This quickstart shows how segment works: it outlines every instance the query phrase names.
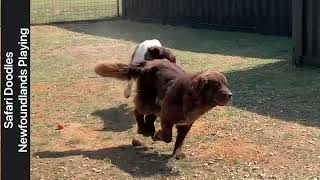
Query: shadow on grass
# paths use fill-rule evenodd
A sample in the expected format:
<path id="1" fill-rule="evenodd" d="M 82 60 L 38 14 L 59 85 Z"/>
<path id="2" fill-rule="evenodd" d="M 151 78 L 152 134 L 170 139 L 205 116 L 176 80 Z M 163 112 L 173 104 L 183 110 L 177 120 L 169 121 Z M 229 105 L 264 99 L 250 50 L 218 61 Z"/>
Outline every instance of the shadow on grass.
<path id="1" fill-rule="evenodd" d="M 313 126 L 320 127 L 320 69 L 301 69 L 292 67 L 285 61 L 279 61 L 279 62 L 268 64 L 245 70 L 226 73 L 225 74 L 231 86 L 234 95 L 233 106 L 266 116 L 270 116 L 282 120 L 296 122 L 308 126 Z"/>
<path id="2" fill-rule="evenodd" d="M 91 35 L 124 40 L 139 43 L 147 39 L 159 39 L 164 46 L 179 50 L 203 53 L 217 54 L 248 57 L 269 58 L 274 58 L 289 52 L 290 44 L 289 38 L 285 37 L 261 36 L 263 35 L 245 33 L 216 31 L 211 30 L 199 29 L 171 26 L 164 26 L 159 24 L 143 23 L 135 22 L 124 20 L 112 20 L 114 21 L 87 22 L 57 25 L 60 28 L 66 29 L 71 31 L 83 33 Z"/>
<path id="3" fill-rule="evenodd" d="M 146 151 L 140 148 L 133 147 L 132 145 L 125 145 L 121 146 L 101 149 L 90 151 L 78 150 L 74 150 L 58 152 L 50 151 L 38 152 L 33 155 L 38 156 L 41 158 L 58 158 L 74 156 L 83 156 L 87 157 L 91 159 L 95 159 L 99 160 L 110 159 L 112 164 L 121 170 L 126 172 L 136 177 L 147 177 L 157 175 L 172 175 L 176 174 L 168 164 L 168 162 L 171 156 L 169 155 L 158 155 L 157 153 Z"/>
<path id="4" fill-rule="evenodd" d="M 127 104 L 122 104 L 117 107 L 112 107 L 107 109 L 97 110 L 96 111 L 91 113 L 91 115 L 99 117 L 104 123 L 104 130 L 108 131 L 121 132 L 125 131 L 133 127 L 133 125 L 135 122 L 133 116 L 131 107 L 130 109 Z"/>
<path id="5" fill-rule="evenodd" d="M 320 69 L 295 68 L 291 66 L 285 61 L 278 61 L 278 62 L 267 64 L 244 70 L 224 73 L 229 81 L 234 97 L 231 105 L 235 107 L 265 116 L 269 116 L 281 120 L 295 122 L 307 126 L 313 126 L 320 127 Z M 127 106 L 123 104 L 118 107 L 104 110 L 99 110 L 93 113 L 92 114 L 101 118 L 105 123 L 105 129 L 113 131 L 124 131 L 132 127 L 133 123 L 135 123 L 133 116 Z"/>

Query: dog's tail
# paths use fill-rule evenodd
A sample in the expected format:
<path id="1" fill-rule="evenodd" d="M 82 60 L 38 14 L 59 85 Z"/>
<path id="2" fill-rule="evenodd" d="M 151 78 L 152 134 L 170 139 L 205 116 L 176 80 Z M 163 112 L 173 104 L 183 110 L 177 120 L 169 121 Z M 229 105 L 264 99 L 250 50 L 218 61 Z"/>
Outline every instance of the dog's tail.
<path id="1" fill-rule="evenodd" d="M 119 63 L 100 63 L 96 65 L 94 71 L 99 75 L 105 77 L 115 78 L 121 80 L 125 80 L 127 81 L 132 79 L 138 77 L 141 71 L 142 67 L 144 63 L 136 64 L 137 65 L 130 64 L 130 65 Z"/>

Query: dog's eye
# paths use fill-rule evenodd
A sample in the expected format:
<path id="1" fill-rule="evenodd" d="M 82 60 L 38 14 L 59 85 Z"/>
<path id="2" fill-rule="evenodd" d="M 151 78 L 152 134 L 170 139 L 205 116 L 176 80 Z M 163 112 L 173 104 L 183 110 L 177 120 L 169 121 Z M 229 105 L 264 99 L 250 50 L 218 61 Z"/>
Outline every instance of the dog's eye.
<path id="1" fill-rule="evenodd" d="M 203 91 L 204 89 L 205 91 L 209 89 L 210 85 L 209 84 L 205 84 L 203 87 Z"/>
<path id="2" fill-rule="evenodd" d="M 220 89 L 221 87 L 221 83 L 217 82 L 214 82 L 213 85 L 213 87 L 217 88 L 215 89 Z"/>

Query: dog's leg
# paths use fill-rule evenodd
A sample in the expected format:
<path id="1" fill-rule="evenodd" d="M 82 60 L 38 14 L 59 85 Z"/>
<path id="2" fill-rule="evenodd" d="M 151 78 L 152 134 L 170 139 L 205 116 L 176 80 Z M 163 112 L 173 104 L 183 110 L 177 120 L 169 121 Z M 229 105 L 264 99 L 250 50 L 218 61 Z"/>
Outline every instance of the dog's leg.
<path id="1" fill-rule="evenodd" d="M 174 124 L 169 121 L 165 121 L 161 120 L 161 129 L 156 132 L 152 138 L 155 141 L 159 141 L 159 140 L 163 141 L 167 143 L 170 143 L 172 140 L 172 129 Z"/>
<path id="2" fill-rule="evenodd" d="M 128 82 L 127 86 L 124 91 L 124 96 L 125 98 L 129 98 L 131 95 L 132 87 L 133 83 L 133 79 L 132 79 Z"/>
<path id="3" fill-rule="evenodd" d="M 148 136 L 148 133 L 146 124 L 144 120 L 144 115 L 140 113 L 136 110 L 134 110 L 134 114 L 137 122 L 137 133 L 139 134 L 143 134 L 144 136 Z"/>
<path id="4" fill-rule="evenodd" d="M 184 140 L 185 139 L 187 134 L 191 128 L 192 125 L 188 125 L 190 126 L 177 126 L 177 134 L 178 132 L 175 144 L 173 153 L 173 157 L 175 157 L 177 159 L 185 158 L 187 156 L 182 152 L 182 148 Z"/>
<path id="5" fill-rule="evenodd" d="M 146 115 L 145 118 L 146 127 L 149 135 L 152 136 L 153 136 L 155 132 L 155 128 L 154 123 L 157 117 L 157 116 L 153 114 L 148 114 L 150 115 Z"/>

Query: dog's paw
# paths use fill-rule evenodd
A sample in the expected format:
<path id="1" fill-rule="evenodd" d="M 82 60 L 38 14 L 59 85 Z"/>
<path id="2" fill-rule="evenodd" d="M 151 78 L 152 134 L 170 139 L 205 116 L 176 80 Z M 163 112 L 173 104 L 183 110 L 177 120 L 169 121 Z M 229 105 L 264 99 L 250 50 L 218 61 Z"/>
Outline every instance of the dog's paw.
<path id="1" fill-rule="evenodd" d="M 152 136 L 149 132 L 146 132 L 142 133 L 143 136 L 148 137 Z"/>
<path id="2" fill-rule="evenodd" d="M 161 130 L 158 130 L 157 133 L 156 131 L 152 137 L 153 140 L 156 141 L 162 141 L 163 140 L 161 134 L 162 134 Z"/>
<path id="3" fill-rule="evenodd" d="M 186 154 L 182 152 L 178 153 L 176 153 L 172 156 L 176 159 L 177 159 L 177 160 L 186 158 Z"/>
<path id="4" fill-rule="evenodd" d="M 154 135 L 156 131 L 154 127 L 147 127 L 147 130 L 148 136 L 152 136 L 150 137 L 154 136 Z"/>
<path id="5" fill-rule="evenodd" d="M 161 141 L 161 139 L 155 135 L 151 136 L 153 141 Z"/>
<path id="6" fill-rule="evenodd" d="M 152 138 L 154 141 L 163 141 L 167 143 L 173 142 L 172 141 L 172 135 L 167 133 L 162 132 L 164 131 L 158 130 L 154 135 Z"/>
<path id="7" fill-rule="evenodd" d="M 154 133 L 150 132 L 146 127 L 139 127 L 138 125 L 137 133 L 140 134 L 141 134 L 146 137 L 153 136 Z"/>
<path id="8" fill-rule="evenodd" d="M 144 128 L 138 127 L 137 132 L 139 134 L 141 134 L 145 136 L 147 133 L 146 129 Z"/>

